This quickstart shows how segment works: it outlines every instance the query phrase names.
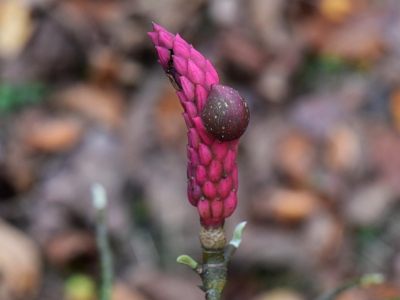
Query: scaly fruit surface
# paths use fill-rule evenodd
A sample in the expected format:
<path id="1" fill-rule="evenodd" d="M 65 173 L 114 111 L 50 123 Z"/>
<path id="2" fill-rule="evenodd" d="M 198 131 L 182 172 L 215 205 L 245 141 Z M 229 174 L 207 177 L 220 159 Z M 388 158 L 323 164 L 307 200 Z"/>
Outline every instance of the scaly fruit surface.
<path id="1" fill-rule="evenodd" d="M 234 211 L 237 205 L 238 171 L 236 160 L 239 138 L 247 127 L 249 116 L 247 104 L 243 104 L 243 98 L 233 89 L 219 85 L 219 76 L 209 60 L 205 59 L 200 53 L 178 35 L 174 35 L 159 25 L 153 23 L 154 30 L 148 33 L 157 51 L 161 66 L 175 88 L 181 104 L 184 110 L 183 114 L 188 130 L 188 143 L 187 147 L 188 163 L 187 170 L 188 184 L 187 191 L 189 202 L 198 209 L 201 223 L 205 228 L 218 228 L 223 226 L 225 218 L 229 217 Z M 207 101 L 211 100 L 218 103 L 218 95 L 222 99 L 227 97 L 232 101 L 234 110 L 240 113 L 238 121 L 231 115 L 225 118 L 219 108 L 224 108 L 226 113 L 231 112 L 224 105 L 211 107 Z M 205 126 L 203 119 L 213 117 L 218 118 L 217 122 Z M 234 125 L 229 124 L 229 120 L 235 120 Z M 229 128 L 229 134 L 225 132 L 225 128 Z M 230 140 L 224 139 L 227 134 Z M 210 91 L 213 96 L 209 99 Z"/>

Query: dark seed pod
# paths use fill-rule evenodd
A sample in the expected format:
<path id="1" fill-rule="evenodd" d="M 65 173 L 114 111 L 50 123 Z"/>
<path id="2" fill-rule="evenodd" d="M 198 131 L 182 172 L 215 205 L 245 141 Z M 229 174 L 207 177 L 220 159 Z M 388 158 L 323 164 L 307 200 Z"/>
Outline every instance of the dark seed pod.
<path id="1" fill-rule="evenodd" d="M 201 118 L 205 127 L 209 133 L 219 140 L 222 141 L 229 141 L 237 139 L 244 133 L 248 125 L 250 117 L 248 106 L 243 97 L 234 89 L 230 87 L 216 84 L 211 86 L 211 90 L 205 105 L 201 113 Z"/>

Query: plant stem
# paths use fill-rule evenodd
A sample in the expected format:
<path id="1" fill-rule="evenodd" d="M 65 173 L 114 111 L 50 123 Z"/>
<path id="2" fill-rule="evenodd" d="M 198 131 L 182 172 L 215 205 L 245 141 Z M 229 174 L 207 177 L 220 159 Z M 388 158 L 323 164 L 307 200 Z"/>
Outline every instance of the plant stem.
<path id="1" fill-rule="evenodd" d="M 225 230 L 223 228 L 215 229 L 206 229 L 202 227 L 199 234 L 203 252 L 203 261 L 201 277 L 203 281 L 204 289 L 206 293 L 206 300 L 216 300 L 221 299 L 221 295 L 227 280 L 227 271 L 228 265 L 233 255 L 241 242 L 243 231 L 246 225 L 246 222 L 242 222 L 236 226 L 232 239 L 228 245 L 226 246 Z"/>
<path id="2" fill-rule="evenodd" d="M 100 253 L 101 271 L 101 281 L 100 296 L 100 300 L 110 300 L 111 296 L 113 277 L 113 271 L 112 256 L 108 241 L 107 232 L 107 228 L 105 215 L 105 211 L 107 204 L 107 199 L 105 190 L 103 186 L 99 184 L 94 184 L 92 187 L 93 205 L 96 210 L 96 238 L 98 249 Z"/>
<path id="3" fill-rule="evenodd" d="M 224 249 L 215 250 L 203 248 L 203 271 L 201 275 L 203 283 L 204 288 L 206 293 L 206 300 L 217 300 L 221 299 L 221 295 L 226 283 L 227 277 L 227 265 L 225 262 L 225 258 Z"/>
<path id="4" fill-rule="evenodd" d="M 373 273 L 371 274 L 367 274 L 355 279 L 349 281 L 343 284 L 332 291 L 329 292 L 319 297 L 317 300 L 334 300 L 337 296 L 346 291 L 352 288 L 360 286 L 368 286 L 372 285 L 381 284 L 382 283 L 384 279 L 382 275 L 377 273 Z"/>
<path id="5" fill-rule="evenodd" d="M 206 229 L 202 225 L 199 234 L 203 257 L 202 256 L 203 263 L 199 264 L 190 257 L 186 255 L 182 255 L 178 257 L 177 262 L 188 266 L 201 276 L 203 284 L 204 285 L 199 287 L 205 292 L 206 300 L 220 300 L 222 292 L 226 284 L 227 278 L 227 267 L 234 253 L 241 243 L 243 231 L 246 225 L 246 222 L 242 222 L 236 226 L 233 237 L 228 246 L 226 246 L 226 240 L 224 228 L 210 228 Z"/>

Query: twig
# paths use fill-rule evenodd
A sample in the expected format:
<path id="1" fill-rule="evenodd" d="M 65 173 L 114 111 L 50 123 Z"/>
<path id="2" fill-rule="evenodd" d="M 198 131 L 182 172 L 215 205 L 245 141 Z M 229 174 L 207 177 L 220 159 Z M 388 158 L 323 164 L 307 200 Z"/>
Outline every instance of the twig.
<path id="1" fill-rule="evenodd" d="M 355 279 L 349 281 L 338 287 L 332 291 L 329 292 L 316 299 L 319 300 L 333 300 L 342 293 L 352 288 L 360 286 L 366 287 L 367 286 L 381 284 L 384 280 L 384 278 L 382 274 L 377 273 L 373 273 L 371 274 L 367 274 Z"/>
<path id="2" fill-rule="evenodd" d="M 100 296 L 100 300 L 110 300 L 111 296 L 113 277 L 113 271 L 112 256 L 108 241 L 107 232 L 106 220 L 105 215 L 105 211 L 107 204 L 107 198 L 106 193 L 104 188 L 101 184 L 95 183 L 97 184 L 93 184 L 92 189 L 93 205 L 96 210 L 96 238 L 98 249 L 100 253 L 101 271 L 101 279 Z"/>

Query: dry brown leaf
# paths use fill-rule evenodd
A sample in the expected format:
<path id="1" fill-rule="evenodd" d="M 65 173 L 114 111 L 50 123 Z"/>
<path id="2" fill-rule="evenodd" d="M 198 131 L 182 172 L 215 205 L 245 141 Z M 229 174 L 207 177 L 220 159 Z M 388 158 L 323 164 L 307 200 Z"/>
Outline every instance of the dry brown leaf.
<path id="1" fill-rule="evenodd" d="M 291 35 L 290 31 L 284 22 L 282 22 L 285 17 L 285 11 L 287 8 L 287 2 L 279 0 L 270 0 L 266 1 L 262 0 L 250 0 L 252 1 L 247 1 L 249 9 L 249 20 L 257 32 L 259 37 L 267 48 L 274 53 L 280 53 L 292 47 L 294 39 Z"/>
<path id="2" fill-rule="evenodd" d="M 265 66 L 267 61 L 267 56 L 263 48 L 250 38 L 249 35 L 243 32 L 236 32 L 234 33 L 226 34 L 221 36 L 220 40 L 221 44 L 220 47 L 223 57 L 231 62 L 236 66 L 247 73 L 254 75 L 260 73 Z"/>
<path id="3" fill-rule="evenodd" d="M 400 289 L 399 285 L 395 282 L 385 282 L 381 284 L 369 287 L 365 289 L 365 294 L 371 295 L 370 296 L 374 299 L 399 299 L 400 297 Z"/>
<path id="4" fill-rule="evenodd" d="M 65 232 L 54 236 L 45 244 L 44 249 L 45 254 L 50 263 L 58 267 L 66 267 L 74 260 L 81 257 L 94 257 L 97 251 L 96 242 L 93 236 L 88 233 L 84 231 L 76 231 Z"/>
<path id="5" fill-rule="evenodd" d="M 394 124 L 397 130 L 400 132 L 400 90 L 397 90 L 391 95 L 390 100 L 390 109 L 393 119 Z"/>
<path id="6" fill-rule="evenodd" d="M 340 221 L 331 214 L 326 211 L 321 210 L 319 213 L 315 214 L 306 222 L 303 242 L 302 246 L 304 246 L 307 253 L 314 262 L 316 264 L 323 264 L 328 262 L 335 258 L 338 254 L 341 246 L 343 243 L 344 226 Z"/>
<path id="7" fill-rule="evenodd" d="M 316 196 L 311 193 L 307 191 L 301 191 L 281 190 L 276 193 L 271 197 L 270 202 L 270 207 L 273 214 L 276 219 L 282 222 L 289 224 L 297 223 L 307 218 L 316 211 L 319 206 L 319 200 Z"/>
<path id="8" fill-rule="evenodd" d="M 316 15 L 311 16 L 306 19 L 300 23 L 295 25 L 299 26 L 298 27 L 298 34 L 303 43 L 308 46 L 312 50 L 317 50 L 321 48 L 325 43 L 328 37 L 334 26 L 334 25 L 329 22 L 324 18 L 320 15 L 316 14 Z"/>
<path id="9" fill-rule="evenodd" d="M 346 219 L 348 224 L 359 226 L 370 226 L 375 224 L 379 224 L 388 213 L 393 206 L 393 204 L 396 200 L 394 192 L 386 182 L 382 181 L 382 182 L 372 182 L 355 189 L 344 204 L 343 209 L 344 218 Z"/>
<path id="10" fill-rule="evenodd" d="M 381 57 L 385 45 L 384 40 L 384 36 L 382 33 L 382 27 L 381 20 L 378 16 L 371 13 L 358 16 L 343 24 L 339 27 L 333 30 L 328 34 L 325 33 L 325 39 L 320 50 L 324 53 L 335 55 L 337 55 L 345 59 L 369 62 L 374 61 Z"/>
<path id="11" fill-rule="evenodd" d="M 299 191 L 287 189 L 276 189 L 266 193 L 261 197 L 256 198 L 253 204 L 254 215 L 257 219 L 264 220 L 270 218 L 289 225 L 298 223 L 304 220 L 313 214 L 319 207 L 319 200 L 313 193 L 306 191 Z"/>
<path id="12" fill-rule="evenodd" d="M 51 119 L 42 119 L 35 123 L 28 130 L 25 135 L 25 139 L 27 146 L 36 151 L 55 152 L 68 149 L 75 145 L 79 140 L 83 131 L 82 123 L 78 122 L 74 119 L 62 118 L 53 118 Z"/>
<path id="13" fill-rule="evenodd" d="M 357 134 L 353 129 L 348 126 L 344 124 L 339 124 L 330 130 L 328 134 L 328 144 L 324 154 L 324 158 L 325 162 L 332 170 L 339 171 L 343 172 L 354 171 L 359 164 L 361 158 L 362 152 L 360 140 Z"/>
<path id="14" fill-rule="evenodd" d="M 351 289 L 349 290 L 344 292 L 335 298 L 335 300 L 369 300 L 360 290 L 356 289 Z"/>
<path id="15" fill-rule="evenodd" d="M 68 12 L 74 19 L 79 17 L 85 19 L 96 19 L 97 21 L 106 23 L 121 17 L 124 12 L 121 5 L 118 5 L 118 2 L 110 1 L 93 2 L 89 1 L 79 0 L 68 0 L 61 3 L 63 10 Z"/>
<path id="16" fill-rule="evenodd" d="M 355 6 L 355 2 L 352 0 L 320 0 L 319 7 L 321 14 L 330 21 L 335 22 L 343 22 L 350 14 L 354 12 Z"/>
<path id="17" fill-rule="evenodd" d="M 397 133 L 389 128 L 384 126 L 379 126 L 377 127 L 371 127 L 369 131 L 370 137 L 369 135 L 368 149 L 370 157 L 369 160 L 376 169 L 381 177 L 396 193 L 400 193 L 400 155 L 399 157 L 400 149 L 400 139 Z"/>
<path id="18" fill-rule="evenodd" d="M 91 119 L 101 122 L 108 127 L 112 128 L 118 125 L 121 121 L 124 105 L 123 100 L 120 94 L 113 90 L 104 90 L 92 85 L 79 84 L 71 87 L 61 92 L 54 97 L 59 101 L 60 106 L 76 111 Z"/>
<path id="19" fill-rule="evenodd" d="M 41 262 L 38 246 L 27 236 L 23 233 L 0 220 L 0 279 L 0 299 L 9 300 L 27 300 L 32 299 L 38 292 L 42 277 Z"/>
<path id="20" fill-rule="evenodd" d="M 89 57 L 91 66 L 90 74 L 93 81 L 102 86 L 112 86 L 115 82 L 118 75 L 118 69 L 121 62 L 121 58 L 111 49 L 105 47 L 98 49 L 94 50 Z"/>
<path id="21" fill-rule="evenodd" d="M 9 144 L 6 163 L 3 170 L 9 178 L 10 182 L 15 190 L 19 192 L 25 191 L 32 187 L 35 180 L 35 166 L 32 160 L 29 156 L 24 146 L 20 141 L 14 140 Z"/>
<path id="22" fill-rule="evenodd" d="M 257 89 L 260 93 L 262 95 L 270 101 L 273 102 L 282 102 L 285 97 L 287 96 L 288 92 L 288 77 L 287 72 L 278 70 L 272 70 L 268 66 L 265 71 L 260 75 L 259 80 L 257 84 Z"/>
<path id="23" fill-rule="evenodd" d="M 14 0 L 0 1 L 0 54 L 7 58 L 11 58 L 17 56 L 22 50 L 27 42 L 33 31 L 34 27 L 30 17 L 30 11 L 23 1 Z"/>
<path id="24" fill-rule="evenodd" d="M 276 161 L 277 167 L 295 183 L 304 184 L 308 179 L 314 166 L 316 158 L 316 150 L 310 138 L 303 134 L 298 132 L 294 132 L 285 137 L 277 149 L 277 157 Z"/>

